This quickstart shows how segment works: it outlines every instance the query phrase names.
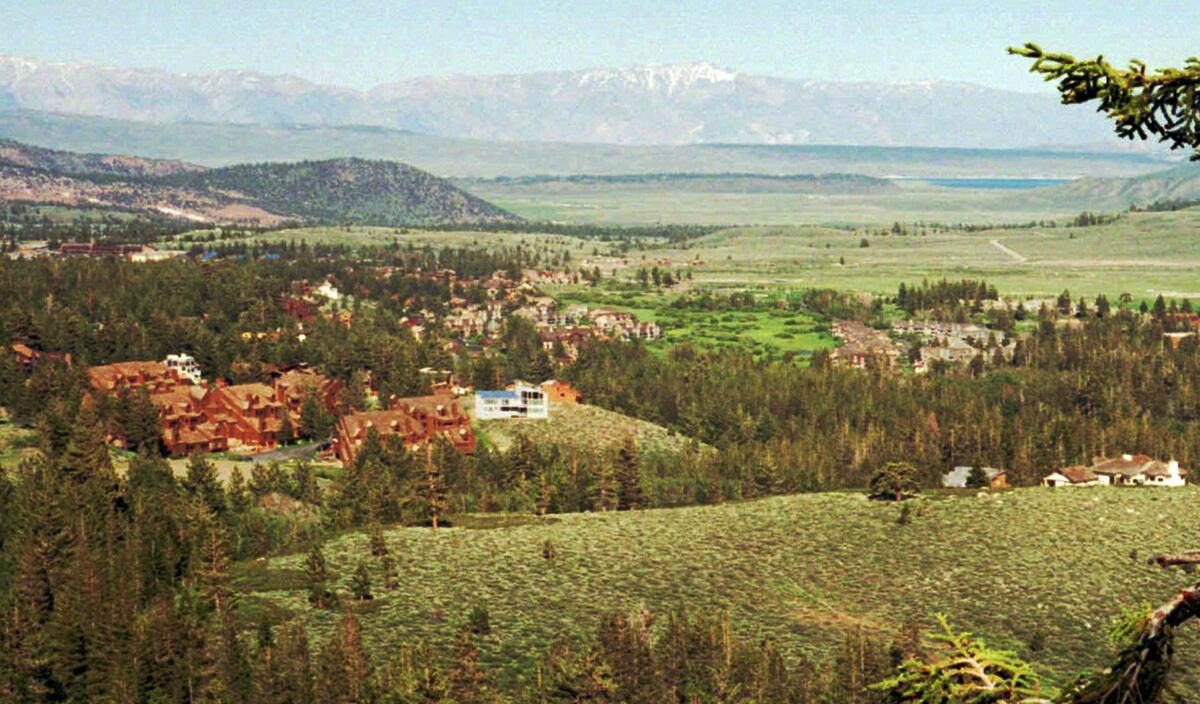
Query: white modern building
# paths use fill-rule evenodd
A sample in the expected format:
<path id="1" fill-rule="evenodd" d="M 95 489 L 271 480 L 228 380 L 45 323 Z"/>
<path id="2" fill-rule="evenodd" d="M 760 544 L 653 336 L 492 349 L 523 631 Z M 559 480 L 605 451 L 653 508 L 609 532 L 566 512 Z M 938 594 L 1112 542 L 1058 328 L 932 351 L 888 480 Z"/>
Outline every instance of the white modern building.
<path id="1" fill-rule="evenodd" d="M 194 384 L 201 384 L 203 381 L 202 370 L 196 361 L 192 356 L 185 353 L 168 355 L 164 361 L 164 365 L 171 369 L 175 370 L 181 377 L 189 380 Z"/>
<path id="2" fill-rule="evenodd" d="M 478 390 L 475 395 L 475 419 L 482 420 L 508 418 L 547 418 L 549 414 L 549 401 L 540 387 L 522 382 L 516 382 L 511 390 Z"/>

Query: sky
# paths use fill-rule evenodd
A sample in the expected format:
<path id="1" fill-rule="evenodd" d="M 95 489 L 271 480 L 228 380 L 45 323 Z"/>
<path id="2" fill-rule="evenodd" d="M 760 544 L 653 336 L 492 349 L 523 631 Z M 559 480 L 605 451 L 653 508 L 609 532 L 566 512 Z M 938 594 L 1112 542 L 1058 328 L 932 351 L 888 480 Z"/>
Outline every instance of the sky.
<path id="1" fill-rule="evenodd" d="M 1027 72 L 1027 62 L 1005 55 L 1005 47 L 1033 39 L 1045 48 L 1090 57 L 1100 52 L 1116 62 L 1138 57 L 1154 65 L 1175 65 L 1200 52 L 1200 2 L 989 0 L 890 0 L 691 2 L 633 2 L 626 0 L 393 1 L 361 0 L 267 2 L 219 0 L 5 0 L 0 3 L 0 53 L 39 59 L 195 72 L 248 69 L 365 89 L 381 83 L 422 75 L 492 74 L 701 61 L 749 73 L 829 80 L 956 80 L 1027 92 L 1052 90 Z"/>

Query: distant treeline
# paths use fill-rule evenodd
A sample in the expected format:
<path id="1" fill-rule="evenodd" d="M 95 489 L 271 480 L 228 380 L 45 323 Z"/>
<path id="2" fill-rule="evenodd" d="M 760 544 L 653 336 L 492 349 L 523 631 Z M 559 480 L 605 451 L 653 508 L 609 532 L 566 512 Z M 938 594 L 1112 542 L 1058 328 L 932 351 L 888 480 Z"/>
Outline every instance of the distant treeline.
<path id="1" fill-rule="evenodd" d="M 1140 206 L 1134 203 L 1130 207 L 1130 212 L 1165 212 L 1176 211 L 1190 208 L 1200 206 L 1200 199 L 1175 198 L 1173 199 L 1157 200 L 1145 206 Z"/>
<path id="2" fill-rule="evenodd" d="M 473 224 L 467 226 L 450 224 L 444 225 L 428 225 L 409 229 L 429 231 L 461 231 L 465 229 L 484 232 L 502 232 L 557 235 L 606 241 L 614 241 L 647 238 L 664 239 L 674 243 L 704 236 L 725 228 L 722 226 L 700 225 L 669 225 L 620 226 L 597 224 L 571 224 L 555 222 L 525 222 L 497 222 Z"/>

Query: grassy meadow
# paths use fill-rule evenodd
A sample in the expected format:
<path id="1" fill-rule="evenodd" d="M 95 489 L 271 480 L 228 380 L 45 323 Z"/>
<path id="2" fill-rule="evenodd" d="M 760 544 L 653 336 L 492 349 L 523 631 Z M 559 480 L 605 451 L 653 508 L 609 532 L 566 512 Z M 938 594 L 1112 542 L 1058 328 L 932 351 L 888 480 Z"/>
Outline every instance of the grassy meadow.
<path id="1" fill-rule="evenodd" d="M 551 405 L 549 418 L 543 421 L 531 422 L 524 419 L 509 419 L 477 420 L 471 425 L 481 440 L 502 451 L 507 451 L 520 438 L 526 438 L 536 446 L 545 447 L 556 446 L 578 451 L 614 451 L 622 446 L 626 438 L 633 437 L 641 454 L 679 454 L 688 446 L 690 439 L 658 425 L 592 405 L 555 403 Z"/>
<path id="2" fill-rule="evenodd" d="M 727 611 L 741 637 L 774 639 L 788 656 L 831 655 L 848 632 L 892 633 L 912 614 L 930 627 L 935 613 L 945 613 L 955 625 L 1034 661 L 1049 683 L 1059 685 L 1081 669 L 1106 662 L 1108 625 L 1126 608 L 1164 601 L 1190 578 L 1144 564 L 1149 553 L 1200 545 L 1200 487 L 1175 490 L 1135 489 L 1017 490 L 987 494 L 937 495 L 914 503 L 911 524 L 899 524 L 900 507 L 848 493 L 789 496 L 736 504 L 627 513 L 579 514 L 480 523 L 495 528 L 392 528 L 384 534 L 399 567 L 400 588 L 382 591 L 382 570 L 371 561 L 376 600 L 361 606 L 366 641 L 383 649 L 423 639 L 445 653 L 473 605 L 488 606 L 493 634 L 479 639 L 483 661 L 512 678 L 532 678 L 534 663 L 547 643 L 589 637 L 604 610 L 647 608 L 659 613 L 676 608 Z M 297 619 L 320 641 L 329 635 L 339 614 L 309 608 L 304 587 L 302 553 L 239 565 L 236 580 L 248 615 L 265 608 L 283 619 Z M 352 532 L 327 542 L 324 552 L 344 594 L 357 563 L 370 559 L 368 535 Z M 1186 701 L 1200 701 L 1199 640 L 1191 628 L 1182 630 L 1178 665 Z M 548 539 L 558 548 L 555 560 L 544 560 L 541 549 Z"/>
<path id="3" fill-rule="evenodd" d="M 648 188 L 635 183 L 533 184 L 493 182 L 475 182 L 467 186 L 474 194 L 526 219 L 609 224 L 645 224 L 672 223 L 731 225 L 823 224 L 828 225 L 873 225 L 894 222 L 932 221 L 950 223 L 990 223 L 1023 222 L 1074 216 L 1079 208 L 1032 199 L 1027 203 L 1006 189 L 981 189 L 937 186 L 924 181 L 896 181 L 897 187 L 884 192 L 839 194 L 760 192 L 735 193 L 705 189 L 702 183 L 683 182 L 676 188 Z"/>
<path id="4" fill-rule="evenodd" d="M 1111 224 L 1090 227 L 1000 228 L 973 231 L 959 230 L 907 236 L 864 235 L 865 231 L 809 226 L 728 228 L 688 242 L 683 249 L 653 249 L 646 254 L 684 264 L 698 258 L 706 263 L 693 269 L 695 285 L 743 287 L 747 286 L 824 287 L 875 293 L 893 293 L 900 282 L 911 282 L 926 278 L 983 278 L 996 285 L 1004 296 L 1048 296 L 1068 289 L 1076 295 L 1131 293 L 1135 300 L 1159 296 L 1200 298 L 1200 209 L 1164 213 L 1130 213 Z"/>

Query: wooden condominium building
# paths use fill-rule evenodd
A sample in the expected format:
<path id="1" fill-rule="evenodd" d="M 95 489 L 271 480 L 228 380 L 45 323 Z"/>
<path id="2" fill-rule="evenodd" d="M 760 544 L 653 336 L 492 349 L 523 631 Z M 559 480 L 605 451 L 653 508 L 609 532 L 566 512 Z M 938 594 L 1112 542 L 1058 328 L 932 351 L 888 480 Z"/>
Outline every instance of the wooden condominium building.
<path id="1" fill-rule="evenodd" d="M 196 452 L 219 452 L 228 450 L 258 452 L 274 449 L 281 442 L 285 418 L 297 429 L 304 399 L 314 393 L 326 409 L 332 411 L 336 408 L 342 386 L 341 382 L 324 376 L 306 368 L 294 368 L 278 373 L 272 385 L 255 383 L 227 386 L 220 383 L 213 389 L 191 383 L 186 365 L 169 365 L 159 362 L 128 362 L 95 367 L 88 370 L 91 385 L 98 392 L 115 395 L 145 388 L 160 412 L 163 446 L 170 455 L 187 455 Z"/>
<path id="2" fill-rule="evenodd" d="M 393 438 L 406 447 L 418 448 L 436 437 L 443 437 L 462 453 L 469 454 L 474 452 L 476 440 L 469 418 L 456 400 L 442 395 L 396 399 L 389 410 L 367 411 L 341 416 L 336 426 L 333 444 L 334 453 L 343 464 L 352 463 L 371 429 L 375 429 L 383 439 Z"/>

